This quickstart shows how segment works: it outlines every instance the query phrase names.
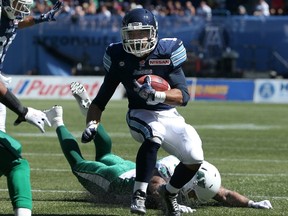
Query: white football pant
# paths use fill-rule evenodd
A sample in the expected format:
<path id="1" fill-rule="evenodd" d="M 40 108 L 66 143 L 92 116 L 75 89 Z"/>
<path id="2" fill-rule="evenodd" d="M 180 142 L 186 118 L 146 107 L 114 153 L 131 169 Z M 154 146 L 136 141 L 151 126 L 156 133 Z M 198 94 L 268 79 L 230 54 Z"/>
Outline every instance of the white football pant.
<path id="1" fill-rule="evenodd" d="M 191 164 L 197 164 L 201 163 L 204 159 L 204 155 L 202 147 L 202 142 L 198 134 L 194 128 L 190 125 L 186 123 L 184 118 L 179 114 L 175 108 L 163 111 L 153 111 L 141 109 L 135 109 L 128 111 L 126 120 L 129 127 L 131 135 L 136 141 L 142 143 L 144 140 L 144 136 L 146 139 L 150 139 L 154 137 L 158 137 L 162 142 L 162 146 L 165 151 L 170 154 L 175 156 L 184 164 L 190 165 Z"/>

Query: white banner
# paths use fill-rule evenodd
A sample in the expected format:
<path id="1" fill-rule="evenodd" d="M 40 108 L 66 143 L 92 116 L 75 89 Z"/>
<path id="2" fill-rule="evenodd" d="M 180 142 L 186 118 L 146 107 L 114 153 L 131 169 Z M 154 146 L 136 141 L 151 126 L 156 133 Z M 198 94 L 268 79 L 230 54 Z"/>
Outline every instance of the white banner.
<path id="1" fill-rule="evenodd" d="M 84 85 L 91 99 L 92 99 L 96 96 L 103 81 L 104 77 L 100 76 L 47 76 L 12 76 L 12 81 L 8 88 L 11 89 L 16 96 L 21 99 L 57 99 L 74 99 L 70 91 L 70 83 L 74 81 L 78 81 Z M 122 99 L 125 93 L 125 89 L 121 83 L 116 90 L 112 98 L 117 100 Z"/>
<path id="2" fill-rule="evenodd" d="M 254 98 L 254 102 L 258 102 L 277 103 L 288 103 L 288 80 L 284 80 L 264 79 L 257 79 L 255 81 Z"/>

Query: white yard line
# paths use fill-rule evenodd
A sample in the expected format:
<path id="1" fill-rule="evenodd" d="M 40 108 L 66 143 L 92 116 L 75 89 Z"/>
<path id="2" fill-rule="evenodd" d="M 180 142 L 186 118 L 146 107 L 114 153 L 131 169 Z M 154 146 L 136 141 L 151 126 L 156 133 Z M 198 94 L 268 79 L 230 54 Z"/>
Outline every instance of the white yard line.
<path id="1" fill-rule="evenodd" d="M 32 192 L 35 193 L 61 193 L 78 194 L 86 194 L 89 192 L 85 191 L 69 190 L 44 190 L 36 189 L 32 189 Z M 288 200 L 288 197 L 286 196 L 259 196 L 255 195 L 255 197 L 253 194 L 253 197 L 257 198 L 261 199 L 260 198 L 264 199 L 266 198 L 275 199 L 284 200 Z M 8 189 L 1 189 L 0 187 L 0 192 L 8 192 Z"/>
<path id="2" fill-rule="evenodd" d="M 266 130 L 277 129 L 281 129 L 282 127 L 278 125 L 258 125 L 250 123 L 246 124 L 234 123 L 232 124 L 216 124 L 196 125 L 192 125 L 197 129 L 207 129 L 228 130 Z M 56 132 L 47 132 L 40 134 L 42 133 L 12 133 L 14 132 L 10 133 L 13 135 L 29 137 L 36 137 L 34 136 L 41 137 L 57 137 Z M 110 137 L 128 137 L 132 136 L 128 133 L 122 132 L 109 132 Z M 77 139 L 81 135 L 83 131 L 71 131 L 71 132 Z"/>
<path id="3" fill-rule="evenodd" d="M 257 176 L 266 177 L 275 177 L 279 176 L 280 177 L 284 177 L 288 176 L 288 173 L 275 173 L 271 174 L 267 173 L 252 173 L 254 174 L 248 173 L 221 173 L 221 176 L 252 176 L 259 177 Z M 69 169 L 51 169 L 35 168 L 31 168 L 31 171 L 36 172 L 71 172 L 71 170 Z"/>

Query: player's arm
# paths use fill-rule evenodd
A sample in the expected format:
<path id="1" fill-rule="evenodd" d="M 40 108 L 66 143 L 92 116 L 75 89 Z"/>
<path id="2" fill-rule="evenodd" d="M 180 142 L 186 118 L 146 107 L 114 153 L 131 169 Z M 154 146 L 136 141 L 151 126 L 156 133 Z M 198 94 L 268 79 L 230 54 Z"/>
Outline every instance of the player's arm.
<path id="1" fill-rule="evenodd" d="M 246 197 L 234 191 L 229 190 L 221 186 L 218 192 L 213 199 L 224 204 L 229 206 L 240 207 L 248 207 L 248 205 L 249 199 Z"/>
<path id="2" fill-rule="evenodd" d="M 96 121 L 94 122 L 99 123 L 101 119 L 102 111 L 98 106 L 97 104 L 90 103 L 92 104 L 90 105 L 87 113 L 86 121 L 86 125 L 87 124 L 92 121 Z"/>
<path id="3" fill-rule="evenodd" d="M 113 66 L 112 61 L 110 55 L 111 50 L 111 46 L 110 45 L 107 49 L 103 58 L 104 67 L 106 74 L 104 78 L 104 80 L 96 96 L 92 101 L 87 113 L 86 122 L 86 128 L 82 134 L 81 141 L 83 143 L 87 143 L 94 139 L 95 135 L 96 135 L 98 126 L 101 120 L 101 116 L 103 111 L 104 111 L 107 104 L 113 95 L 116 89 L 120 82 L 117 78 L 117 77 L 113 71 L 117 72 L 117 68 L 113 70 Z"/>
<path id="4" fill-rule="evenodd" d="M 18 28 L 21 29 L 32 26 L 36 24 L 38 24 L 44 22 L 56 21 L 55 16 L 56 13 L 59 12 L 62 7 L 63 3 L 62 2 L 58 0 L 54 5 L 52 9 L 46 13 L 38 16 L 30 16 L 26 17 L 26 18 L 18 23 Z"/>
<path id="5" fill-rule="evenodd" d="M 19 125 L 22 121 L 26 121 L 31 124 L 37 127 L 42 131 L 40 132 L 45 132 L 44 127 L 46 123 L 48 126 L 52 126 L 51 125 L 46 116 L 42 111 L 34 109 L 30 107 L 26 107 L 22 105 L 18 98 L 9 90 L 8 90 L 2 82 L 0 82 L 0 102 L 3 104 L 12 111 L 18 115 L 18 118 L 15 120 L 14 125 Z"/>
<path id="6" fill-rule="evenodd" d="M 186 82 L 186 78 L 183 71 L 181 67 L 174 70 L 173 73 L 169 74 L 169 82 L 171 86 L 171 90 L 166 91 L 166 96 L 165 103 L 170 104 L 168 105 L 184 106 L 187 104 L 190 98 Z"/>
<path id="7" fill-rule="evenodd" d="M 180 90 L 175 88 L 176 89 L 170 89 L 172 90 L 165 91 L 166 97 L 164 102 L 163 103 L 174 106 L 181 106 L 183 103 L 183 98 L 182 94 Z"/>
<path id="8" fill-rule="evenodd" d="M 190 98 L 186 82 L 186 78 L 184 72 L 182 68 L 183 63 L 187 60 L 186 48 L 184 46 L 182 41 L 178 39 L 174 39 L 170 41 L 172 48 L 172 50 L 170 58 L 172 66 L 172 71 L 169 75 L 169 83 L 171 87 L 171 89 L 172 97 L 170 98 L 169 95 L 170 92 L 167 92 L 167 99 L 166 99 L 168 103 L 172 103 L 172 105 L 185 106 L 188 102 Z M 169 99 L 171 100 L 170 102 Z"/>
<path id="9" fill-rule="evenodd" d="M 273 207 L 272 206 L 269 200 L 265 200 L 257 202 L 253 201 L 242 195 L 237 192 L 233 191 L 232 191 L 221 186 L 218 192 L 213 199 L 226 205 L 234 207 L 248 207 L 253 208 L 270 209 Z"/>
<path id="10" fill-rule="evenodd" d="M 87 113 L 86 122 L 86 128 L 82 134 L 81 141 L 83 143 L 87 143 L 94 139 L 95 135 L 96 135 L 98 126 L 101 120 L 101 116 L 103 111 L 104 111 L 106 105 L 112 96 L 116 89 L 117 85 L 114 85 L 108 81 L 107 80 L 105 76 L 104 81 L 105 82 L 103 82 L 97 95 L 92 101 Z"/>

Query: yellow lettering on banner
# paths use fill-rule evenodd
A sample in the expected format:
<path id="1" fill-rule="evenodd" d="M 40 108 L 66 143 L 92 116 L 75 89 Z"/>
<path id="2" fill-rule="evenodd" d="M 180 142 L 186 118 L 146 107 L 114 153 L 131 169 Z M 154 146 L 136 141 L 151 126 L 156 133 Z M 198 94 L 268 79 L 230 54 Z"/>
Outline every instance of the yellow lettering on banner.
<path id="1" fill-rule="evenodd" d="M 196 88 L 196 94 L 201 94 L 202 92 L 203 86 L 197 85 Z"/>
<path id="2" fill-rule="evenodd" d="M 226 85 L 208 85 L 204 86 L 202 85 L 197 85 L 196 88 L 196 94 L 222 94 L 224 95 L 228 93 L 228 86 Z"/>

